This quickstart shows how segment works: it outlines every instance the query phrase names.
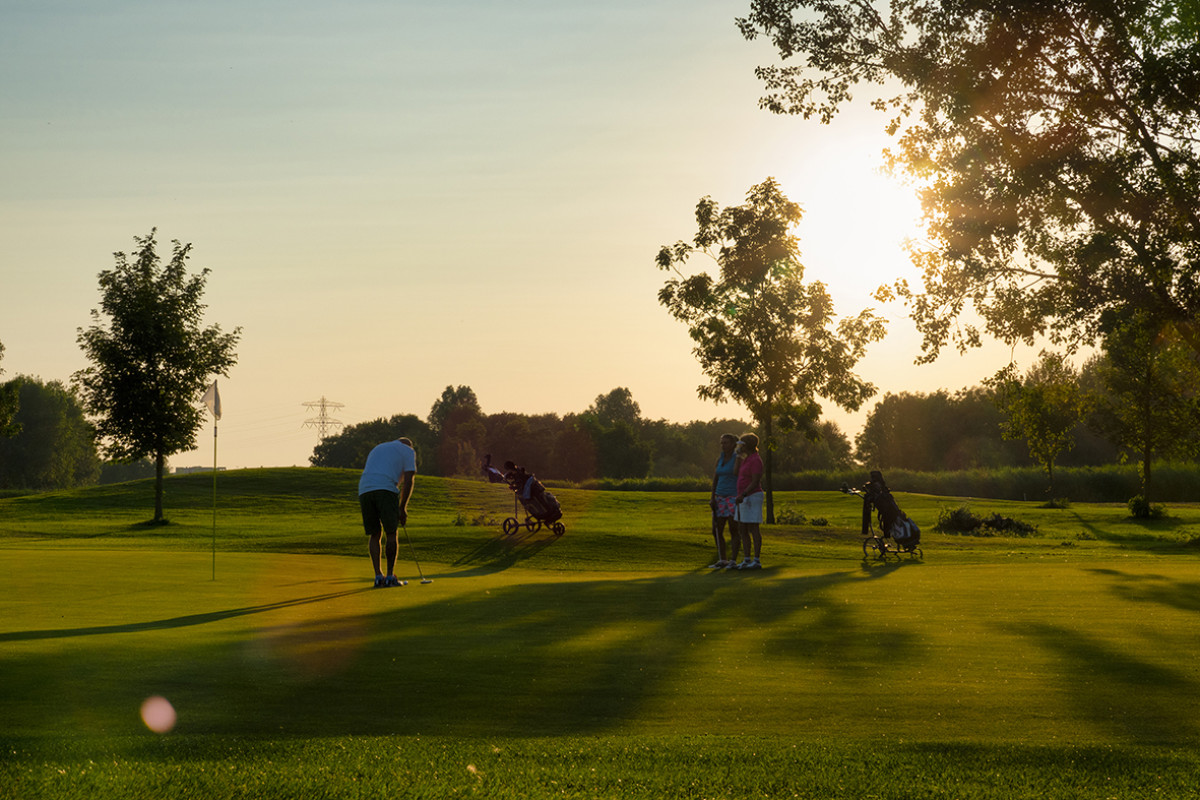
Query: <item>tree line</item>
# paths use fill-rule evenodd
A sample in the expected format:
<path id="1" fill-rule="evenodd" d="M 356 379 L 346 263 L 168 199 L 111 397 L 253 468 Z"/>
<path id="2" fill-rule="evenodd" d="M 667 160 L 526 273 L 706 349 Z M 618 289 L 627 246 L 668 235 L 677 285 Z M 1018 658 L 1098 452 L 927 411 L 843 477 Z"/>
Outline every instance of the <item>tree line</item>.
<path id="1" fill-rule="evenodd" d="M 445 476 L 479 475 L 484 458 L 490 454 L 498 463 L 511 460 L 546 478 L 576 482 L 597 478 L 694 477 L 710 475 L 722 433 L 739 434 L 753 428 L 747 421 L 729 418 L 682 423 L 646 419 L 628 387 L 619 387 L 598 396 L 590 407 L 578 413 L 529 415 L 509 412 L 484 414 L 471 387 L 448 385 L 424 419 L 408 413 L 348 426 L 318 443 L 310 460 L 314 466 L 360 468 L 373 445 L 402 435 L 412 439 L 417 450 L 422 473 Z M 853 464 L 850 442 L 834 424 L 825 422 L 812 437 L 792 436 L 780 443 L 781 457 L 789 470 L 839 468 Z"/>

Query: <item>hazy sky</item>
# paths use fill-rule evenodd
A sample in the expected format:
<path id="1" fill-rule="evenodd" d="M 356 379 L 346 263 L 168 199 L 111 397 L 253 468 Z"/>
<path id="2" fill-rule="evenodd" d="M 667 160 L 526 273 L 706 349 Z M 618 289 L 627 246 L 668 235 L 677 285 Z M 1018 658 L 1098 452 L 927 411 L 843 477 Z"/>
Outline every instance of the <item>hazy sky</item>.
<path id="1" fill-rule="evenodd" d="M 828 125 L 760 112 L 754 67 L 774 57 L 766 42 L 744 42 L 734 24 L 749 0 L 702 0 L 344 1 L 79 2 L 0 0 L 0 330 L 6 379 L 22 373 L 62 382 L 86 365 L 75 339 L 99 301 L 96 275 L 155 226 L 164 259 L 174 238 L 194 245 L 191 269 L 209 268 L 207 323 L 243 328 L 238 365 L 219 383 L 223 404 L 218 456 L 222 467 L 305 465 L 318 438 L 302 403 L 324 397 L 343 404 L 335 418 L 351 424 L 403 412 L 424 416 L 446 385 L 470 385 L 486 412 L 577 413 L 614 387 L 629 387 L 646 417 L 679 421 L 746 415 L 741 407 L 701 402 L 695 389 L 703 381 L 685 329 L 656 302 L 665 275 L 653 263 L 658 247 L 695 234 L 694 204 L 708 194 L 723 206 L 741 203 L 748 188 L 771 175 L 807 213 L 798 231 L 807 280 L 825 281 L 843 315 L 869 307 L 874 286 L 912 272 L 901 248 L 917 209 L 908 192 L 878 175 L 883 120 L 865 108 Z M 994 372 L 1010 355 L 999 345 L 963 360 L 950 351 L 936 365 L 913 366 L 920 342 L 901 306 L 877 309 L 892 322 L 859 371 L 883 392 L 956 390 Z M 206 426 L 197 451 L 171 457 L 173 466 L 212 464 L 212 429 Z M 851 416 L 826 403 L 826 414 L 853 438 L 871 404 Z"/>

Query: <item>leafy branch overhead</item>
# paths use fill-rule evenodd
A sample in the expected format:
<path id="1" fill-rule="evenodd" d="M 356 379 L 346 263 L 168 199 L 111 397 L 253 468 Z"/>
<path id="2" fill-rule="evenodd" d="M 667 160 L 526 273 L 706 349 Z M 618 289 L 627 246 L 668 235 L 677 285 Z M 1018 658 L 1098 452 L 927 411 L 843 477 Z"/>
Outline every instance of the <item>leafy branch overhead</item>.
<path id="1" fill-rule="evenodd" d="M 772 111 L 830 120 L 861 88 L 870 93 L 896 143 L 887 154 L 893 166 L 915 179 L 921 188 L 929 243 L 912 254 L 922 273 L 922 288 L 899 282 L 880 293 L 905 299 L 924 338 L 924 360 L 931 360 L 950 342 L 962 349 L 979 343 L 984 332 L 1009 342 L 1033 342 L 1040 334 L 1067 345 L 1089 344 L 1100 337 L 1103 311 L 1130 306 L 1171 324 L 1196 349 L 1200 349 L 1200 75 L 1200 16 L 1193 2 L 1081 0 L 1037 4 L 1012 0 L 892 0 L 884 7 L 867 0 L 752 0 L 750 13 L 737 23 L 746 38 L 768 37 L 783 62 L 758 69 L 767 91 L 761 105 Z M 983 318 L 979 326 L 963 318 L 971 308 Z"/>

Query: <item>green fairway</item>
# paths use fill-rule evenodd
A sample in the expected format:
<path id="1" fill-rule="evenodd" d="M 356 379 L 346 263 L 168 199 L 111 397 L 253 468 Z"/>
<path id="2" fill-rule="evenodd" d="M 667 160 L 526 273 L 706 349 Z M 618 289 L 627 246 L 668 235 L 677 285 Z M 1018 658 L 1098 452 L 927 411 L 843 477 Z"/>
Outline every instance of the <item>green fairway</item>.
<path id="1" fill-rule="evenodd" d="M 142 484 L 0 501 L 1 785 L 21 789 L 12 797 L 260 797 L 401 795 L 799 797 L 1195 797 L 1190 776 L 1200 769 L 1200 557 L 1195 546 L 1200 510 L 1172 507 L 1173 518 L 1149 528 L 1130 523 L 1117 507 L 1083 506 L 1054 511 L 1014 502 L 977 505 L 1038 524 L 1039 536 L 1023 539 L 954 537 L 931 533 L 938 508 L 959 501 L 900 497 L 925 529 L 923 560 L 863 561 L 855 502 L 834 492 L 784 495 L 778 501 L 831 524 L 767 527 L 761 573 L 709 572 L 713 552 L 703 495 L 560 491 L 568 533 L 499 533 L 499 521 L 512 511 L 512 494 L 481 483 L 420 479 L 409 531 L 430 585 L 419 585 L 403 535 L 399 563 L 409 586 L 375 591 L 354 504 L 354 475 L 336 470 L 268 470 L 222 475 L 213 579 L 211 479 L 168 482 L 170 527 L 145 528 Z M 167 697 L 178 716 L 170 734 L 151 734 L 138 715 L 143 699 Z"/>

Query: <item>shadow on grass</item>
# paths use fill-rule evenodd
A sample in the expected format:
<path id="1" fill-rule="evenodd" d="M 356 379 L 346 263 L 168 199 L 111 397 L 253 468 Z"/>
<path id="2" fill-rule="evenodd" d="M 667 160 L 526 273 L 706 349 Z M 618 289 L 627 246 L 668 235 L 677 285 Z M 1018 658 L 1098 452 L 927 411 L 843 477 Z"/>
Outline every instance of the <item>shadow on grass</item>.
<path id="1" fill-rule="evenodd" d="M 860 572 L 849 571 L 802 577 L 730 576 L 724 581 L 697 580 L 696 575 L 507 585 L 448 597 L 403 590 L 380 591 L 380 609 L 364 613 L 274 614 L 253 625 L 180 637 L 129 639 L 129 635 L 217 623 L 231 618 L 322 603 L 367 589 L 301 597 L 270 604 L 118 626 L 13 634 L 0 639 L 6 643 L 67 637 L 77 658 L 65 658 L 62 648 L 5 654 L 5 673 L 12 691 L 0 704 L 14 732 L 52 727 L 117 730 L 138 724 L 128 705 L 152 692 L 167 695 L 180 713 L 181 732 L 262 735 L 421 734 L 530 736 L 609 733 L 635 721 L 675 713 L 660 706 L 683 689 L 712 697 L 697 704 L 689 697 L 690 709 L 721 708 L 720 716 L 761 717 L 761 703 L 779 699 L 741 692 L 731 701 L 728 690 L 738 680 L 767 680 L 763 659 L 804 687 L 804 672 L 847 669 L 846 661 L 872 667 L 891 658 L 911 658 L 921 646 L 912 630 L 881 633 L 841 600 L 830 599 L 832 588 L 866 579 Z M 712 679 L 710 656 L 728 662 Z M 734 608 L 753 612 L 745 620 Z M 77 637 L 92 637 L 82 649 Z"/>
<path id="2" fill-rule="evenodd" d="M 324 594 L 255 606 L 134 623 L 80 628 L 54 629 L 0 633 L 0 643 L 54 639 L 63 639 L 114 634 L 148 632 L 204 625 L 229 619 L 329 601 L 338 598 L 373 590 L 373 586 L 364 588 Z"/>
<path id="3" fill-rule="evenodd" d="M 1194 677 L 1157 663 L 1143 654 L 1116 647 L 1109 641 L 1058 625 L 1040 624 L 1001 624 L 996 627 L 1005 633 L 1032 641 L 1056 658 L 1061 666 L 1059 673 L 1065 679 L 1064 694 L 1080 713 L 1099 727 L 1110 730 L 1114 736 L 1145 744 L 1170 743 L 1194 739 L 1200 734 L 1195 698 L 1200 687 Z"/>
<path id="4" fill-rule="evenodd" d="M 453 567 L 472 567 L 445 577 L 456 578 L 498 573 L 534 557 L 558 541 L 559 537 L 544 527 L 535 532 L 531 532 L 523 526 L 511 535 L 500 534 L 484 541 L 475 548 L 452 562 Z"/>
<path id="5" fill-rule="evenodd" d="M 1158 575 L 1133 574 L 1114 569 L 1091 569 L 1091 573 L 1114 577 L 1119 581 L 1112 588 L 1113 594 L 1124 601 L 1153 603 L 1189 612 L 1200 612 L 1200 581 L 1177 581 Z"/>

